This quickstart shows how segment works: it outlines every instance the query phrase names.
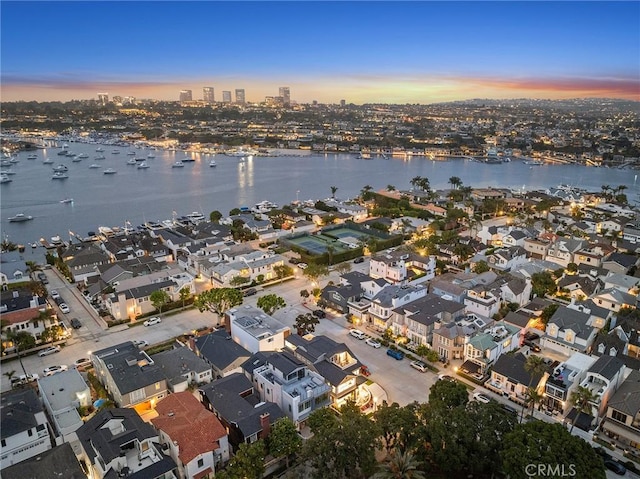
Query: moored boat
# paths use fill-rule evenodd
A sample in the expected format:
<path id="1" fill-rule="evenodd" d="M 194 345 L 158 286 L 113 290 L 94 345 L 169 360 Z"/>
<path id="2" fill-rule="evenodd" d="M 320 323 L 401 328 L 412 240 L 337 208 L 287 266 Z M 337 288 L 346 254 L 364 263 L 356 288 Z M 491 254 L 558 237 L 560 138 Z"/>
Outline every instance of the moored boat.
<path id="1" fill-rule="evenodd" d="M 52 177 L 52 179 L 65 179 L 69 178 L 69 177 L 66 172 L 62 171 L 55 171 Z"/>
<path id="2" fill-rule="evenodd" d="M 103 174 L 115 174 L 118 172 L 112 168 L 108 168 L 103 171 Z"/>
<path id="3" fill-rule="evenodd" d="M 60 203 L 65 204 L 73 203 L 73 198 L 66 198 L 62 200 L 60 200 Z"/>
<path id="4" fill-rule="evenodd" d="M 25 222 L 33 219 L 33 216 L 22 214 L 24 213 L 19 213 L 12 217 L 8 218 L 9 223 L 10 222 Z"/>
<path id="5" fill-rule="evenodd" d="M 172 168 L 179 168 L 184 167 L 184 163 L 181 161 L 176 161 L 176 162 L 172 164 Z"/>
<path id="6" fill-rule="evenodd" d="M 216 160 L 212 160 L 209 162 L 209 166 L 212 167 L 216 167 L 217 165 L 215 161 Z"/>
<path id="7" fill-rule="evenodd" d="M 145 163 L 147 162 L 142 162 L 137 165 L 138 170 L 139 169 L 146 169 L 150 167 Z"/>

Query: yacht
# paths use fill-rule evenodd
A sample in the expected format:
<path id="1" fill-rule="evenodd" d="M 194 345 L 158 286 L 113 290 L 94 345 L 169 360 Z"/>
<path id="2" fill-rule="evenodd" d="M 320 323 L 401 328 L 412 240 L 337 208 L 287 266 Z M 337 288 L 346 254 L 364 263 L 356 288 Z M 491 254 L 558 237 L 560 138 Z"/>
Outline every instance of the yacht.
<path id="1" fill-rule="evenodd" d="M 100 147 L 99 147 L 94 151 L 99 152 L 104 152 L 104 149 Z"/>
<path id="2" fill-rule="evenodd" d="M 95 160 L 105 160 L 106 158 L 105 156 L 101 155 L 96 157 L 95 156 Z"/>
<path id="3" fill-rule="evenodd" d="M 66 156 L 67 154 L 67 150 L 62 150 L 57 153 L 58 156 Z"/>
<path id="4" fill-rule="evenodd" d="M 52 164 L 53 162 L 53 160 L 49 158 L 45 158 L 45 161 L 44 159 L 43 164 Z"/>
<path id="5" fill-rule="evenodd" d="M 184 167 L 184 163 L 181 161 L 176 161 L 176 162 L 172 164 L 172 168 L 179 168 Z"/>
<path id="6" fill-rule="evenodd" d="M 209 162 L 209 166 L 212 167 L 216 167 L 217 165 L 215 161 L 216 160 L 212 160 Z"/>
<path id="7" fill-rule="evenodd" d="M 72 162 L 78 162 L 82 161 L 82 158 L 78 157 L 80 156 L 75 156 L 72 158 Z"/>
<path id="8" fill-rule="evenodd" d="M 33 216 L 28 216 L 22 213 L 20 213 L 16 215 L 16 216 L 8 218 L 9 223 L 10 222 L 25 222 L 33 219 Z"/>
<path id="9" fill-rule="evenodd" d="M 186 215 L 186 218 L 193 222 L 200 222 L 205 221 L 206 218 L 202 213 L 198 212 L 193 212 Z"/>
<path id="10" fill-rule="evenodd" d="M 68 167 L 66 165 L 62 165 L 62 164 L 53 168 L 53 171 L 56 172 L 64 172 L 68 171 Z"/>
<path id="11" fill-rule="evenodd" d="M 151 153 L 150 152 L 147 156 L 148 159 L 152 159 L 155 158 L 155 155 Z"/>
<path id="12" fill-rule="evenodd" d="M 137 154 L 133 151 L 130 151 L 126 154 L 129 156 L 134 156 Z"/>
<path id="13" fill-rule="evenodd" d="M 27 159 L 30 160 L 35 160 L 39 157 L 35 154 L 31 154 L 27 156 Z"/>
<path id="14" fill-rule="evenodd" d="M 62 171 L 55 171 L 52 177 L 52 179 L 65 179 L 69 178 L 69 177 L 66 172 Z"/>
<path id="15" fill-rule="evenodd" d="M 150 167 L 145 163 L 147 162 L 142 162 L 137 165 L 138 170 L 139 169 L 146 169 Z"/>
<path id="16" fill-rule="evenodd" d="M 112 168 L 108 168 L 103 171 L 104 174 L 115 174 L 118 172 Z"/>
<path id="17" fill-rule="evenodd" d="M 0 184 L 12 182 L 12 179 L 8 176 L 4 174 L 0 174 Z"/>
<path id="18" fill-rule="evenodd" d="M 127 160 L 126 164 L 129 165 L 136 165 L 137 163 L 135 159 L 133 158 L 129 158 L 131 159 Z"/>
<path id="19" fill-rule="evenodd" d="M 120 151 L 118 150 L 114 150 L 113 149 L 112 154 L 120 154 Z"/>
<path id="20" fill-rule="evenodd" d="M 94 163 L 89 166 L 90 169 L 96 169 L 101 168 L 101 166 L 97 164 Z"/>
<path id="21" fill-rule="evenodd" d="M 524 164 L 532 166 L 539 166 L 544 165 L 544 162 L 543 162 L 539 160 L 527 160 L 529 161 L 524 161 Z"/>
<path id="22" fill-rule="evenodd" d="M 184 163 L 191 162 L 195 162 L 195 159 L 194 159 L 190 157 L 186 157 L 181 160 Z"/>
<path id="23" fill-rule="evenodd" d="M 62 200 L 60 200 L 60 203 L 65 204 L 69 204 L 74 202 L 73 198 L 66 198 Z"/>
<path id="24" fill-rule="evenodd" d="M 15 175 L 16 173 L 16 172 L 10 169 L 8 170 L 0 170 L 0 174 L 5 175 Z"/>
<path id="25" fill-rule="evenodd" d="M 84 159 L 85 158 L 89 158 L 89 155 L 85 153 L 83 153 L 78 155 L 78 158 Z"/>

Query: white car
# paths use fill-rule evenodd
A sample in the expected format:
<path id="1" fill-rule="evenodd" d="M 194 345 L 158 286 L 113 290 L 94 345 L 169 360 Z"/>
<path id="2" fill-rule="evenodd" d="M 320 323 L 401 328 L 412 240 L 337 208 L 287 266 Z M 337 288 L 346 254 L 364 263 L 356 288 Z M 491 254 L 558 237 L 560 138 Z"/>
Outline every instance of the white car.
<path id="1" fill-rule="evenodd" d="M 145 340 L 134 340 L 132 341 L 134 345 L 140 348 L 148 346 L 150 344 Z"/>
<path id="2" fill-rule="evenodd" d="M 39 352 L 37 356 L 42 357 L 52 354 L 56 353 L 60 351 L 60 346 L 52 346 L 44 349 Z"/>
<path id="3" fill-rule="evenodd" d="M 144 321 L 143 325 L 145 326 L 149 326 L 161 323 L 161 318 L 157 317 L 153 317 L 149 319 L 145 321 Z"/>
<path id="4" fill-rule="evenodd" d="M 305 263 L 299 263 L 298 262 L 297 267 L 303 270 L 307 268 L 309 266 Z"/>
<path id="5" fill-rule="evenodd" d="M 74 366 L 77 368 L 84 368 L 91 365 L 92 364 L 90 359 L 88 358 L 79 358 L 74 362 Z"/>
<path id="6" fill-rule="evenodd" d="M 381 347 L 381 344 L 372 338 L 368 338 L 365 342 L 366 342 L 366 344 L 375 348 L 377 348 L 376 349 Z"/>
<path id="7" fill-rule="evenodd" d="M 362 331 L 355 329 L 350 329 L 349 332 L 350 335 L 356 338 L 361 340 L 365 339 L 365 335 Z"/>
<path id="8" fill-rule="evenodd" d="M 427 364 L 421 361 L 417 360 L 410 363 L 411 367 L 412 367 L 417 370 L 424 373 L 427 372 Z"/>
<path id="9" fill-rule="evenodd" d="M 63 371 L 67 371 L 68 367 L 65 365 L 56 365 L 45 368 L 43 371 L 45 377 L 50 376 Z"/>
<path id="10" fill-rule="evenodd" d="M 50 291 L 50 297 L 55 300 L 60 298 L 60 294 L 55 290 L 51 290 L 53 291 Z"/>
<path id="11" fill-rule="evenodd" d="M 61 303 L 59 306 L 61 312 L 66 314 L 70 313 L 70 309 L 68 305 L 65 303 Z"/>
<path id="12" fill-rule="evenodd" d="M 473 399 L 476 401 L 487 404 L 488 403 L 490 402 L 490 398 L 487 396 L 481 393 L 474 393 L 473 395 Z"/>
<path id="13" fill-rule="evenodd" d="M 21 385 L 27 384 L 31 382 L 35 381 L 39 378 L 38 374 L 32 373 L 34 374 L 21 375 L 16 377 L 12 377 L 10 383 L 11 381 L 11 386 L 14 387 Z"/>

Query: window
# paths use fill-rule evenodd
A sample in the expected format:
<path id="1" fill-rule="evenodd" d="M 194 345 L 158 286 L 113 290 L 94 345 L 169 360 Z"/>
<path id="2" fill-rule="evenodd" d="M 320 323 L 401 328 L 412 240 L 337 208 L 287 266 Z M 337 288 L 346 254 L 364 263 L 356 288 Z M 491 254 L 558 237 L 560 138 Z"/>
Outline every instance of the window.
<path id="1" fill-rule="evenodd" d="M 204 460 L 205 459 L 202 458 L 198 459 L 197 465 L 199 468 L 203 466 L 204 464 Z"/>
<path id="2" fill-rule="evenodd" d="M 31 429 L 28 430 L 28 435 L 29 437 L 33 436 L 33 430 Z"/>
<path id="3" fill-rule="evenodd" d="M 4 439 L 1 440 L 1 445 L 2 447 L 6 447 L 6 440 Z"/>
<path id="4" fill-rule="evenodd" d="M 612 412 L 611 417 L 615 420 L 622 423 L 626 423 L 627 417 L 627 415 L 620 412 L 616 410 L 612 410 Z"/>

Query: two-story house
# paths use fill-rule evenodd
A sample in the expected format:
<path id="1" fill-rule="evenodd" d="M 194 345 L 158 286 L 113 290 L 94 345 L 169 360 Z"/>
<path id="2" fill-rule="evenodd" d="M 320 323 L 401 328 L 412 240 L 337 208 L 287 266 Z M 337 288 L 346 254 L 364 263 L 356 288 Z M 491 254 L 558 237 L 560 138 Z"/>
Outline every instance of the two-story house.
<path id="1" fill-rule="evenodd" d="M 499 311 L 501 303 L 500 297 L 493 291 L 482 285 L 479 285 L 472 288 L 468 289 L 464 300 L 464 304 L 468 313 L 475 314 L 486 317 L 492 317 Z"/>
<path id="2" fill-rule="evenodd" d="M 177 393 L 187 390 L 190 385 L 209 383 L 213 378 L 212 368 L 205 360 L 198 356 L 190 349 L 184 346 L 180 346 L 169 350 L 163 351 L 153 355 L 153 359 L 165 376 L 169 390 L 173 393 Z"/>
<path id="3" fill-rule="evenodd" d="M 607 437 L 614 440 L 625 447 L 633 448 L 637 448 L 640 443 L 640 372 L 633 369 L 629 375 L 610 398 L 607 405 L 606 418 L 601 425 L 601 429 Z"/>
<path id="4" fill-rule="evenodd" d="M 590 311 L 564 306 L 560 306 L 549 320 L 546 326 L 544 336 L 540 339 L 541 346 L 549 348 L 563 353 L 569 355 L 575 352 L 586 352 L 596 336 L 598 329 L 592 325 Z"/>
<path id="5" fill-rule="evenodd" d="M 252 353 L 260 351 L 274 351 L 284 349 L 285 338 L 290 334 L 290 328 L 274 318 L 268 315 L 258 308 L 249 305 L 245 305 L 240 307 L 229 310 L 226 314 L 229 320 L 231 335 L 234 341 Z"/>
<path id="6" fill-rule="evenodd" d="M 543 405 L 551 412 L 557 411 L 562 414 L 568 411 L 571 407 L 570 399 L 571 395 L 585 378 L 587 372 L 596 361 L 597 358 L 579 352 L 575 352 L 566 360 L 556 366 L 547 379 L 545 386 Z"/>
<path id="7" fill-rule="evenodd" d="M 551 245 L 547 252 L 545 259 L 558 264 L 566 268 L 569 263 L 575 262 L 575 256 L 577 252 L 584 248 L 587 244 L 587 242 L 582 240 L 562 237 L 558 237 Z"/>
<path id="8" fill-rule="evenodd" d="M 603 355 L 597 359 L 587 372 L 580 386 L 589 389 L 596 399 L 591 403 L 592 407 L 591 416 L 597 419 L 602 417 L 606 411 L 607 404 L 609 400 L 624 381 L 630 372 L 618 357 L 607 355 Z"/>
<path id="9" fill-rule="evenodd" d="M 17 251 L 8 251 L 1 254 L 0 257 L 0 286 L 4 290 L 8 284 L 21 283 L 19 282 L 29 281 L 29 269 L 22 254 Z"/>
<path id="10" fill-rule="evenodd" d="M 464 362 L 461 369 L 462 371 L 479 379 L 484 377 L 487 372 L 489 367 L 492 366 L 501 355 L 519 348 L 519 339 L 520 329 L 503 321 L 499 321 L 494 323 L 489 327 L 474 336 L 467 338 L 464 348 Z"/>
<path id="11" fill-rule="evenodd" d="M 392 317 L 393 310 L 405 304 L 426 296 L 427 290 L 425 286 L 421 285 L 414 286 L 404 285 L 390 285 L 385 287 L 372 298 L 368 313 L 368 322 L 371 327 L 380 331 L 384 331 L 391 327 Z"/>
<path id="12" fill-rule="evenodd" d="M 246 349 L 234 341 L 229 333 L 225 330 L 221 329 L 205 335 L 190 339 L 189 343 L 189 347 L 196 355 L 204 360 L 211 368 L 213 372 L 213 379 L 224 377 L 234 373 L 241 372 L 242 364 L 251 357 L 251 353 Z"/>
<path id="13" fill-rule="evenodd" d="M 8 354 L 15 353 L 15 345 L 11 339 L 6 334 L 10 332 L 15 333 L 26 332 L 39 339 L 45 329 L 58 324 L 58 320 L 55 315 L 49 316 L 40 315 L 47 310 L 48 306 L 45 299 L 34 294 L 26 288 L 10 290 L 0 292 L 0 313 L 2 317 L 3 326 L 2 331 L 2 349 Z"/>
<path id="14" fill-rule="evenodd" d="M 403 283 L 407 282 L 416 283 L 425 282 L 435 277 L 436 260 L 434 256 L 423 256 L 401 249 L 393 251 L 389 250 L 373 255 L 370 260 L 369 267 L 369 275 L 373 278 L 382 278 L 393 284 Z"/>
<path id="15" fill-rule="evenodd" d="M 534 388 L 541 393 L 545 392 L 543 387 L 545 374 L 531 374 L 525 367 L 527 357 L 520 353 L 513 355 L 501 355 L 491 368 L 490 377 L 485 383 L 485 387 L 519 404 L 524 405 L 526 401 L 529 387 Z"/>

